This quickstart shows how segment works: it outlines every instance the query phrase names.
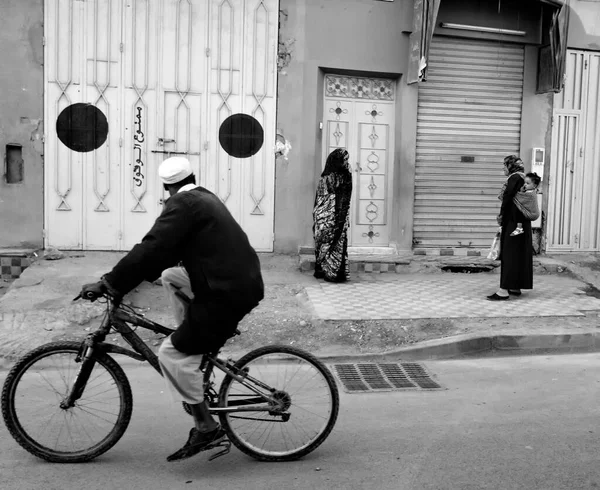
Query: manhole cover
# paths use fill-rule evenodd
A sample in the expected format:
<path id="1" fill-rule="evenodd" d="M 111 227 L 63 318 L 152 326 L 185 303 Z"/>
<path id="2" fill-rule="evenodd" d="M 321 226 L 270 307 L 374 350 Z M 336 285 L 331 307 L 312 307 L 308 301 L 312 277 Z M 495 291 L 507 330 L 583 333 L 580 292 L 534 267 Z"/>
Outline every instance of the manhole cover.
<path id="1" fill-rule="evenodd" d="M 343 364 L 334 364 L 332 371 L 341 383 L 346 392 L 350 393 L 380 391 L 394 391 L 410 389 L 420 389 L 425 390 L 442 389 L 441 385 L 434 381 L 424 366 L 418 363 L 360 363 L 352 364 L 347 363 Z"/>
<path id="2" fill-rule="evenodd" d="M 441 271 L 442 270 L 446 272 L 461 273 L 472 273 L 489 272 L 493 270 L 495 266 L 489 265 L 447 265 L 441 267 Z"/>

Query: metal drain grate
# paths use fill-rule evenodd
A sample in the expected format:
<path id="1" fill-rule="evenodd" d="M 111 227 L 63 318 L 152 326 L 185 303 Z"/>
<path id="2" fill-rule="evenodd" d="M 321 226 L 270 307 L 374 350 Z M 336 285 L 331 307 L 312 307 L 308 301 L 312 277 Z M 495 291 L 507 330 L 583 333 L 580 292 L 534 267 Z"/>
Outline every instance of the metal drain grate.
<path id="1" fill-rule="evenodd" d="M 355 364 L 334 364 L 332 370 L 343 386 L 347 393 L 378 391 L 391 391 L 411 389 L 442 389 L 441 385 L 434 381 L 423 365 L 416 363 L 359 363 Z"/>

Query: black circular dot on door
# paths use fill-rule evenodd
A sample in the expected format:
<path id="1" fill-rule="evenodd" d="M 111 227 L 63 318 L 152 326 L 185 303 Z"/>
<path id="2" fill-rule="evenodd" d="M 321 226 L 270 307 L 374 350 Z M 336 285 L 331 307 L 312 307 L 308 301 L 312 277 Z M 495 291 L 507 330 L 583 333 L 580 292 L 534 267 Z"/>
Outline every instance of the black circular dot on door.
<path id="1" fill-rule="evenodd" d="M 229 116 L 221 125 L 219 129 L 219 141 L 223 149 L 230 155 L 237 158 L 247 158 L 256 154 L 262 147 L 264 140 L 264 132 L 260 123 L 253 117 L 249 115 L 240 113 Z"/>
<path id="2" fill-rule="evenodd" d="M 104 144 L 107 138 L 108 130 L 108 124 L 107 119 L 103 112 L 94 105 L 83 103 L 75 103 L 65 108 L 60 114 L 57 119 L 56 126 L 57 135 L 61 142 L 71 150 L 79 152 L 89 152 L 97 149 Z"/>

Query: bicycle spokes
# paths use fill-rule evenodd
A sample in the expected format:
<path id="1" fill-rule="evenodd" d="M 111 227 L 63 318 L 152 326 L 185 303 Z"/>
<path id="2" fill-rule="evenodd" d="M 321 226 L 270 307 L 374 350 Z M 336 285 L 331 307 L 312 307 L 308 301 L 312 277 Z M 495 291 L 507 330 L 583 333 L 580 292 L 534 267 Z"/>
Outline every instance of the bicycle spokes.
<path id="1" fill-rule="evenodd" d="M 82 363 L 75 363 L 75 352 L 57 352 L 36 361 L 22 376 L 15 392 L 15 410 L 19 415 L 19 422 L 28 435 L 41 446 L 59 452 L 75 453 L 100 443 L 114 428 L 120 412 L 120 400 L 119 391 L 111 374 L 101 365 L 97 363 L 85 366 L 87 380 L 80 378 L 79 386 L 74 386 Z"/>
<path id="2" fill-rule="evenodd" d="M 296 452 L 309 445 L 322 433 L 330 418 L 333 402 L 329 385 L 323 375 L 314 365 L 299 357 L 292 355 L 284 356 L 279 354 L 262 356 L 247 363 L 248 375 L 242 383 L 232 379 L 226 391 L 226 406 L 244 408 L 250 405 L 259 405 L 261 411 L 232 412 L 226 415 L 229 425 L 237 438 L 242 439 L 245 444 L 262 453 L 277 455 Z M 252 384 L 253 379 L 260 380 L 261 385 L 272 387 L 272 391 L 265 394 L 270 400 L 263 399 L 255 393 L 256 387 Z"/>

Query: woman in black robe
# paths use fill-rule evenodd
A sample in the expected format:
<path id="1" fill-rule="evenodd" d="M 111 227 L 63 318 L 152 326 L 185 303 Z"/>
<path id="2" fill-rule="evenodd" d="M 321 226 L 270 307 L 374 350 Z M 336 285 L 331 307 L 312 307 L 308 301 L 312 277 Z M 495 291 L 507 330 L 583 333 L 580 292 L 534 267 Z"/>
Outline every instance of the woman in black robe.
<path id="1" fill-rule="evenodd" d="M 522 160 L 513 154 L 504 159 L 504 171 L 508 178 L 499 197 L 502 201 L 501 210 L 497 220 L 501 227 L 500 248 L 500 258 L 501 263 L 500 286 L 497 292 L 487 297 L 490 301 L 508 300 L 509 295 L 521 296 L 521 289 L 533 289 L 533 254 L 531 221 L 527 220 L 514 203 L 513 199 L 515 195 L 522 187 L 524 183 L 524 166 Z M 517 223 L 522 223 L 523 233 L 514 236 L 510 235 L 517 227 Z"/>
<path id="2" fill-rule="evenodd" d="M 330 153 L 318 184 L 313 211 L 313 229 L 315 245 L 315 256 L 316 260 L 314 276 L 330 282 L 345 282 L 348 278 L 349 272 L 348 268 L 347 233 L 349 225 L 349 214 L 352 189 L 352 177 L 348 163 L 349 155 L 346 150 L 339 148 Z"/>

